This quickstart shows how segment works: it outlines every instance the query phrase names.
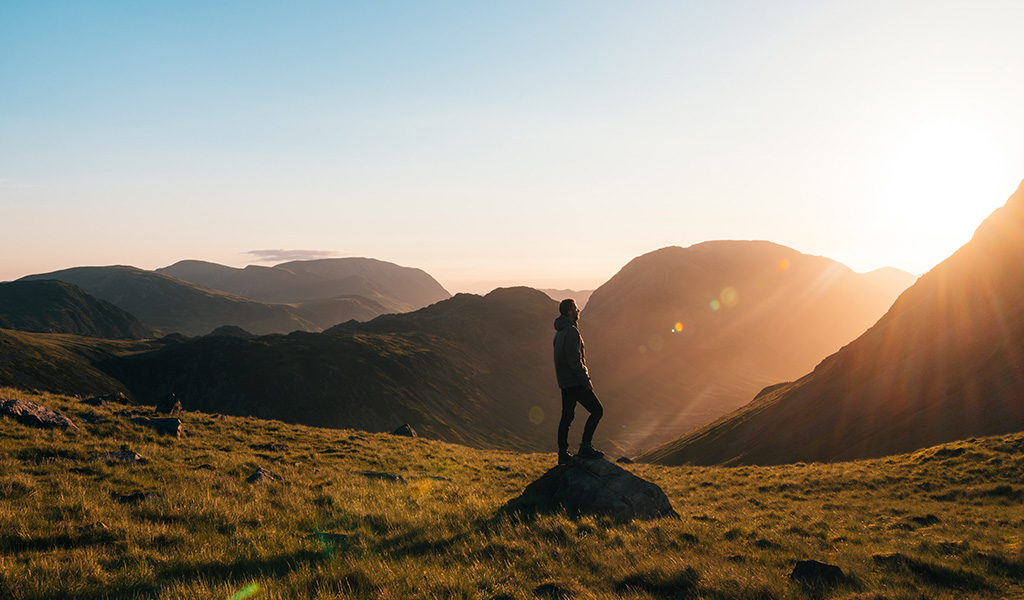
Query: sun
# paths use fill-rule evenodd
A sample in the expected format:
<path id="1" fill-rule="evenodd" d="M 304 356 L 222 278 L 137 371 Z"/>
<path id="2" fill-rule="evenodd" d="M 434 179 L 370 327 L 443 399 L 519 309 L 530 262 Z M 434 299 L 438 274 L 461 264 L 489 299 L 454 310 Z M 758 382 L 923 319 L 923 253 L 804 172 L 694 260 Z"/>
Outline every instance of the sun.
<path id="1" fill-rule="evenodd" d="M 966 113 L 933 111 L 929 114 L 917 115 L 904 127 L 894 132 L 880 153 L 882 158 L 876 198 L 879 229 L 905 237 L 904 243 L 917 248 L 926 263 L 935 264 L 968 240 L 979 224 L 994 210 L 1002 205 L 1015 188 L 1015 179 L 1021 176 L 1011 172 L 1012 157 L 1008 145 L 985 120 Z"/>

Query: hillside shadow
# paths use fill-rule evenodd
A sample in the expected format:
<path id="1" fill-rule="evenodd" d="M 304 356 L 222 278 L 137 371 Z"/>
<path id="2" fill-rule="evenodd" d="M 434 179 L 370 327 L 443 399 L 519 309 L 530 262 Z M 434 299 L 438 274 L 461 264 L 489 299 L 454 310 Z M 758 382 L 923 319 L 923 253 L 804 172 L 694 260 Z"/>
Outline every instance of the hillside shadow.
<path id="1" fill-rule="evenodd" d="M 268 578 L 277 579 L 283 578 L 291 571 L 326 560 L 322 553 L 312 549 L 260 560 L 247 559 L 230 562 L 214 562 L 198 564 L 172 565 L 156 570 L 151 580 L 128 586 L 106 586 L 88 590 L 75 590 L 74 598 L 84 600 L 135 600 L 158 597 L 166 582 L 174 582 L 178 584 L 187 584 L 193 581 L 200 581 L 204 585 L 213 585 L 224 583 L 243 585 L 242 582 Z M 23 595 L 24 600 L 65 600 L 70 596 L 65 591 L 51 594 Z"/>

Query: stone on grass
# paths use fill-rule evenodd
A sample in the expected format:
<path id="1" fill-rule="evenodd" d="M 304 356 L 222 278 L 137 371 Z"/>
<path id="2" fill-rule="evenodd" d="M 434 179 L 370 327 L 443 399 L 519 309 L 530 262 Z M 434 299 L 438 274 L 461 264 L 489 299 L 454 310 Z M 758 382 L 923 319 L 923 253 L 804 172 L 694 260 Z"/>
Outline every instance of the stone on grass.
<path id="1" fill-rule="evenodd" d="M 59 413 L 34 402 L 15 399 L 0 399 L 0 415 L 12 417 L 24 425 L 44 429 L 68 429 L 77 430 L 78 428 L 71 420 Z"/>
<path id="2" fill-rule="evenodd" d="M 120 392 L 94 396 L 82 401 L 86 404 L 95 407 L 104 407 L 107 403 L 114 402 L 124 404 L 128 404 L 128 398 Z"/>
<path id="3" fill-rule="evenodd" d="M 167 396 L 156 405 L 156 411 L 161 414 L 166 414 L 170 415 L 177 414 L 182 412 L 182 404 L 173 393 Z"/>
<path id="4" fill-rule="evenodd" d="M 404 424 L 391 433 L 394 435 L 408 437 L 412 437 L 414 438 L 418 437 L 416 431 L 408 424 Z"/>
<path id="5" fill-rule="evenodd" d="M 181 427 L 182 423 L 180 419 L 172 417 L 160 418 L 135 417 L 131 419 L 131 422 L 138 425 L 149 427 L 154 429 L 159 433 L 176 437 L 180 437 L 182 431 Z"/>
<path id="6" fill-rule="evenodd" d="M 791 580 L 806 585 L 823 588 L 836 586 L 842 584 L 846 579 L 844 573 L 839 567 L 814 560 L 803 560 L 797 562 L 790 575 Z"/>
<path id="7" fill-rule="evenodd" d="M 142 464 L 148 461 L 139 454 L 130 450 L 119 450 L 121 451 L 112 452 L 98 453 L 90 458 L 94 461 L 103 461 L 109 463 Z"/>
<path id="8" fill-rule="evenodd" d="M 117 502 L 124 504 L 136 504 L 153 499 L 157 496 L 153 493 L 143 492 L 135 492 L 130 494 L 117 496 Z"/>
<path id="9" fill-rule="evenodd" d="M 368 478 L 399 483 L 406 483 L 406 480 L 401 475 L 393 473 L 376 471 L 355 471 L 352 473 Z"/>
<path id="10" fill-rule="evenodd" d="M 266 481 L 283 481 L 283 477 L 277 474 L 259 467 L 247 480 L 247 483 L 254 484 Z"/>
<path id="11" fill-rule="evenodd" d="M 523 493 L 505 506 L 507 511 L 529 515 L 534 513 L 564 510 L 571 515 L 608 515 L 621 522 L 626 522 L 636 519 L 647 520 L 665 517 L 679 518 L 665 494 L 656 484 L 642 479 L 606 460 L 593 460 L 575 459 L 568 464 L 556 466 L 527 486 Z"/>

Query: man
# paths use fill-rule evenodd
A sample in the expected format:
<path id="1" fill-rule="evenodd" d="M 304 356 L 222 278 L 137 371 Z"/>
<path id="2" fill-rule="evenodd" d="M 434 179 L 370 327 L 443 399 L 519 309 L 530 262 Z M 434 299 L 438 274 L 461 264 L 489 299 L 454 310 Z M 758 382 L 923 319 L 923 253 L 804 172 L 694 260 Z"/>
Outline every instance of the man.
<path id="1" fill-rule="evenodd" d="M 562 397 L 562 413 L 558 428 L 558 464 L 568 464 L 573 457 L 568 450 L 568 433 L 575 414 L 576 403 L 581 404 L 590 414 L 583 431 L 582 440 L 577 456 L 581 458 L 594 459 L 603 457 L 603 453 L 593 448 L 592 441 L 595 430 L 603 414 L 603 407 L 594 392 L 592 383 L 586 366 L 584 344 L 577 325 L 580 315 L 580 311 L 574 299 L 570 298 L 562 301 L 559 305 L 560 316 L 553 322 L 556 333 L 553 339 L 555 370 Z"/>

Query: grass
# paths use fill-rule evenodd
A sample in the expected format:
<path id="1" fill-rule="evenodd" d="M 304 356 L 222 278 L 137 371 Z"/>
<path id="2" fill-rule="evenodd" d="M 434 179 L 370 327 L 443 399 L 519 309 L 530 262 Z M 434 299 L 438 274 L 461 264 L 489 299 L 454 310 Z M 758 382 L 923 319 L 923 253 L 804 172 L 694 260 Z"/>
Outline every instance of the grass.
<path id="1" fill-rule="evenodd" d="M 93 409 L 70 397 L 0 389 L 0 398 L 20 397 L 49 406 L 76 420 L 93 410 L 104 420 L 72 432 L 34 430 L 5 418 L 0 424 L 0 597 L 21 600 L 59 598 L 452 598 L 519 599 L 533 598 L 890 599 L 1024 596 L 1024 434 L 959 442 L 898 457 L 846 463 L 737 468 L 628 466 L 635 473 L 662 486 L 682 518 L 620 524 L 602 517 L 571 518 L 557 513 L 522 522 L 499 509 L 554 464 L 554 455 L 485 451 L 428 440 L 290 425 L 274 421 L 184 413 L 186 436 L 176 440 L 130 424 L 124 410 L 150 417 L 149 409 L 116 405 Z M 819 589 L 788 581 L 795 562 L 810 558 L 842 567 L 848 580 L 835 588 Z M 123 449 L 138 452 L 146 461 L 131 465 L 92 459 L 96 454 Z M 356 471 L 386 471 L 403 475 L 405 484 L 365 477 Z M 261 466 L 284 479 L 251 484 L 245 480 Z M 135 491 L 152 495 L 136 504 L 118 501 Z"/>

